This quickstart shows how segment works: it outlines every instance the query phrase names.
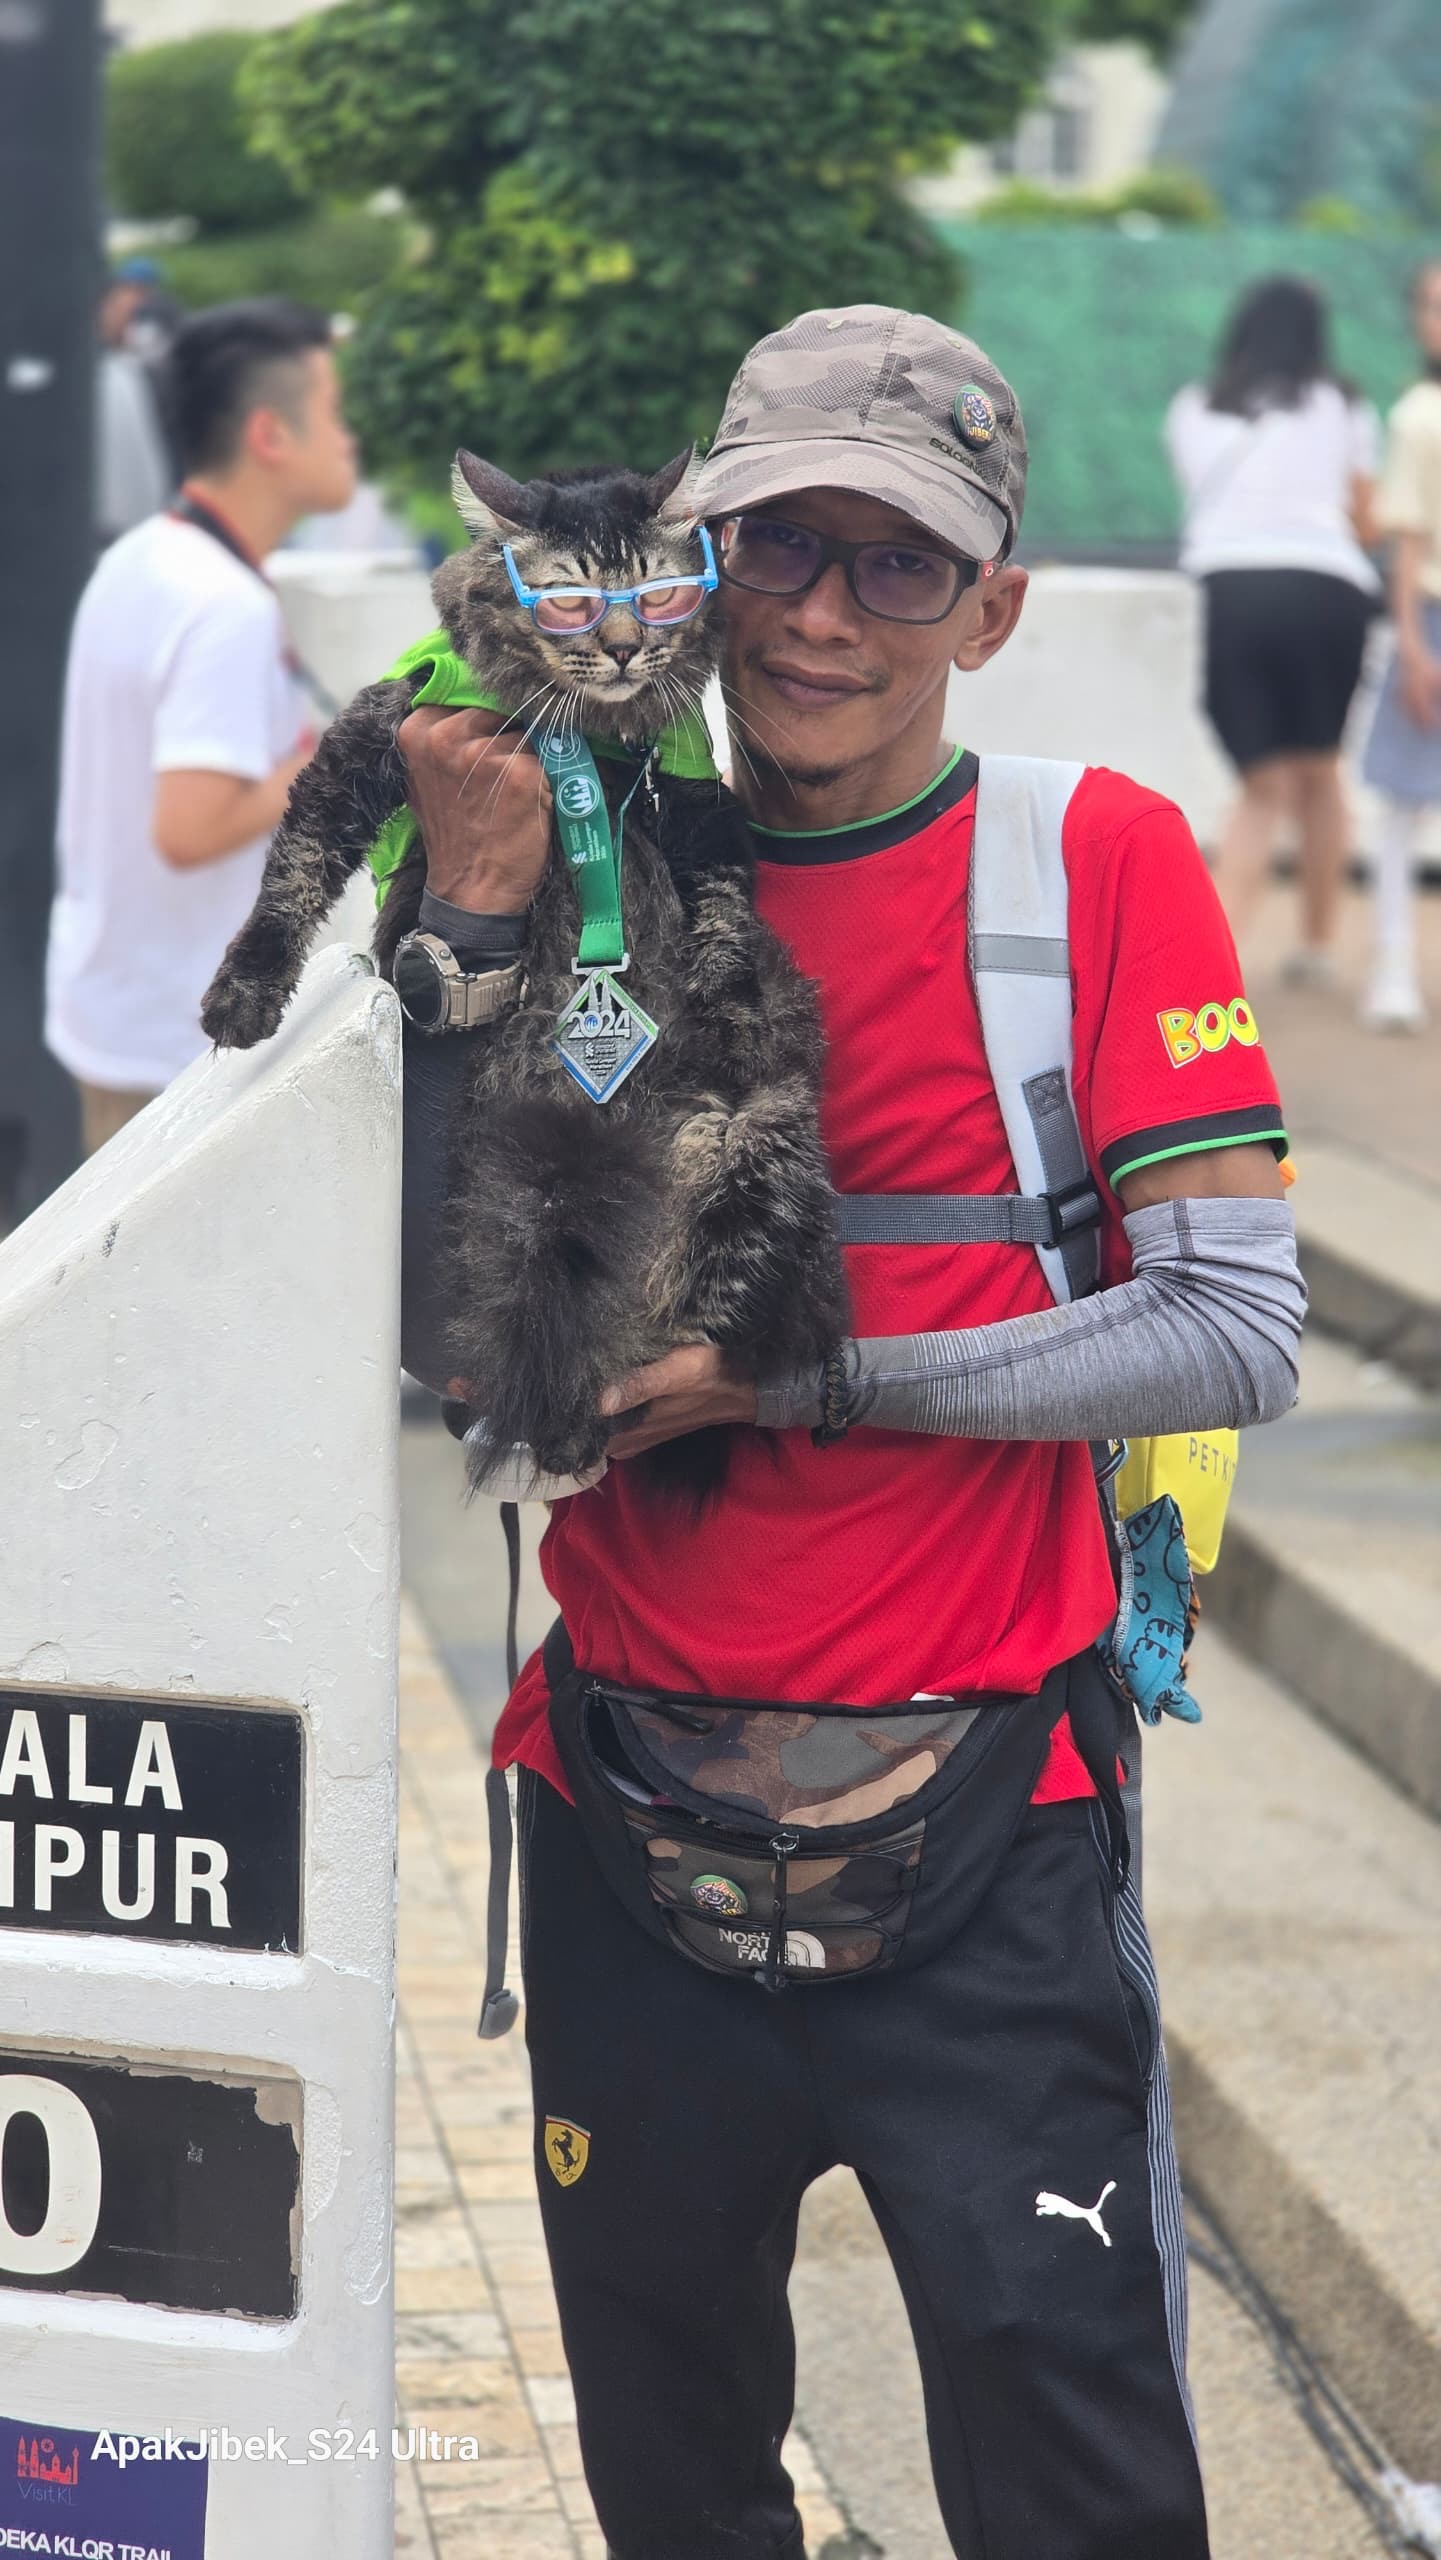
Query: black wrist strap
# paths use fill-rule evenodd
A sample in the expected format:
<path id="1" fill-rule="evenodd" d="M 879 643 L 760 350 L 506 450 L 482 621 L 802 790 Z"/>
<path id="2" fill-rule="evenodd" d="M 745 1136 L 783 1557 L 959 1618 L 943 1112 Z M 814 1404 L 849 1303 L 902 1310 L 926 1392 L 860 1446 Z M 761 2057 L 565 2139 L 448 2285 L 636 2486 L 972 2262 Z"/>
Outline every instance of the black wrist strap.
<path id="1" fill-rule="evenodd" d="M 463 968 L 472 969 L 478 965 L 499 967 L 507 965 L 519 957 L 526 943 L 528 920 L 524 914 L 480 914 L 446 901 L 427 888 L 422 895 L 417 929 L 433 933 L 446 942 Z"/>
<path id="2" fill-rule="evenodd" d="M 828 1353 L 823 1364 L 822 1420 L 811 1432 L 813 1444 L 818 1447 L 831 1446 L 846 1436 L 851 1422 L 850 1399 L 850 1377 L 846 1346 L 839 1343 Z"/>

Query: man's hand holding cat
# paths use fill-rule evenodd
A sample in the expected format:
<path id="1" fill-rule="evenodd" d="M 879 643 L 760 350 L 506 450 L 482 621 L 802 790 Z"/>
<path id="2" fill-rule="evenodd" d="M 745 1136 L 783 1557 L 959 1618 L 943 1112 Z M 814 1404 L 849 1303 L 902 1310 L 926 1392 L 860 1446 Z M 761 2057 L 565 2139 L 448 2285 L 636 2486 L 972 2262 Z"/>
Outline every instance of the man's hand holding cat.
<path id="1" fill-rule="evenodd" d="M 439 898 L 478 914 L 520 914 L 527 908 L 545 868 L 550 847 L 551 789 L 523 734 L 505 724 L 499 714 L 479 709 L 452 711 L 424 705 L 408 713 L 396 732 L 409 777 L 408 797 L 425 843 L 428 889 Z"/>
<path id="2" fill-rule="evenodd" d="M 728 1367 L 725 1354 L 711 1343 L 683 1346 L 628 1377 L 600 1397 L 601 1414 L 624 1416 L 639 1407 L 633 1422 L 622 1421 L 607 1442 L 608 1459 L 631 1458 L 662 1442 L 710 1425 L 755 1422 L 758 1394 L 754 1382 L 736 1377 Z"/>

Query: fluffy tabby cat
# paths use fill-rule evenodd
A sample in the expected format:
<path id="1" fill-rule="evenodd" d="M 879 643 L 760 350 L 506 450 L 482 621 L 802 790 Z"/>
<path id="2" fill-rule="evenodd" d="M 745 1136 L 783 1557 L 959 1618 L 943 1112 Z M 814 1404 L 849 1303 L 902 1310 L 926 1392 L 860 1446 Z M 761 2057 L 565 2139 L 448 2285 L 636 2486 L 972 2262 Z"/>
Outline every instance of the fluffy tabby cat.
<path id="1" fill-rule="evenodd" d="M 550 1043 L 555 1020 L 574 991 L 579 906 L 557 841 L 531 908 L 522 1001 L 490 1029 L 468 1036 L 469 1087 L 454 1135 L 445 1298 L 455 1311 L 450 1354 L 485 1428 L 466 1442 L 472 1483 L 480 1490 L 512 1444 L 525 1444 L 546 1473 L 583 1474 L 602 1458 L 608 1428 L 595 1409 L 602 1389 L 684 1341 L 710 1340 L 756 1375 L 820 1360 L 846 1329 L 845 1287 L 816 1115 L 822 1050 L 812 990 L 752 909 L 753 857 L 742 815 L 724 787 L 651 772 L 625 814 L 622 886 L 630 969 L 620 983 L 658 1024 L 660 1038 L 609 1102 L 599 1106 L 570 1078 Z M 453 487 L 472 545 L 439 568 L 432 592 L 446 633 L 485 691 L 524 710 L 530 724 L 559 718 L 641 753 L 683 706 L 696 706 L 719 657 L 713 598 L 686 624 L 655 628 L 618 605 L 587 635 L 549 634 L 516 600 L 501 552 L 507 542 L 527 584 L 625 586 L 669 573 L 695 579 L 697 535 L 664 512 L 684 476 L 687 454 L 651 477 L 612 468 L 554 474 L 521 485 L 476 456 L 458 455 Z M 275 1032 L 314 933 L 407 789 L 396 733 L 420 678 L 367 687 L 332 724 L 293 788 L 252 915 L 233 941 L 201 1007 L 204 1027 L 220 1046 L 247 1047 Z M 703 1431 L 657 1449 L 645 1463 L 658 1481 L 702 1492 L 720 1479 L 729 1434 Z M 419 842 L 393 880 L 376 928 L 376 956 L 387 974 L 398 940 L 415 926 L 425 877 Z M 612 817 L 637 768 L 598 759 Z"/>

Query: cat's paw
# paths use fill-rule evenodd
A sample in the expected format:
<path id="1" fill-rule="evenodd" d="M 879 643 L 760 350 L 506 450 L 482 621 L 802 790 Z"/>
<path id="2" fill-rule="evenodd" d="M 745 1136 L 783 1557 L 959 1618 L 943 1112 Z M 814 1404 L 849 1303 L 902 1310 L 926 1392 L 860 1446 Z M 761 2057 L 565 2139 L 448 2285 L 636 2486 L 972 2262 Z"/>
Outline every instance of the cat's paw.
<path id="1" fill-rule="evenodd" d="M 538 1435 L 535 1447 L 536 1464 L 544 1475 L 567 1479 L 593 1477 L 604 1468 L 606 1445 L 613 1423 L 598 1421 L 583 1429 Z"/>
<path id="2" fill-rule="evenodd" d="M 267 982 L 221 971 L 203 997 L 200 1012 L 201 1027 L 218 1048 L 246 1050 L 273 1035 L 280 1023 L 287 1003 L 287 992 Z"/>

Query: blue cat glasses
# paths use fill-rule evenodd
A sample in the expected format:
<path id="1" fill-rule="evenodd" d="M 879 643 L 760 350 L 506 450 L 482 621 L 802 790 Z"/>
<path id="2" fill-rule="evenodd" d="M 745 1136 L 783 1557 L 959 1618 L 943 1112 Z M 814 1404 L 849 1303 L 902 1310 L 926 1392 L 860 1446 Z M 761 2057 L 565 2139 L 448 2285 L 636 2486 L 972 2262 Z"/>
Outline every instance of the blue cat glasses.
<path id="1" fill-rule="evenodd" d="M 718 573 L 710 534 L 704 525 L 697 527 L 703 555 L 703 574 L 691 579 L 651 579 L 620 591 L 589 587 L 532 588 L 520 577 L 510 543 L 502 546 L 502 554 L 517 601 L 531 612 L 539 629 L 558 636 L 576 636 L 595 630 L 613 605 L 628 605 L 644 628 L 670 627 L 690 620 L 718 585 Z"/>

